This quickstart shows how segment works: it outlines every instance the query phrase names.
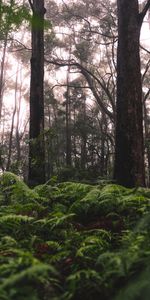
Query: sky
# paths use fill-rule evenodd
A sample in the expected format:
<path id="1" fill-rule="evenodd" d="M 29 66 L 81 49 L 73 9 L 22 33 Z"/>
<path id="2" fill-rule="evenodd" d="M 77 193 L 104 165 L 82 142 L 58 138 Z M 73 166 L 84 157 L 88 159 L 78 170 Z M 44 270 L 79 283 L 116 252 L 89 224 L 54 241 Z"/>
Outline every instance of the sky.
<path id="1" fill-rule="evenodd" d="M 141 33 L 141 43 L 147 47 L 149 50 L 150 48 L 150 24 L 149 22 L 145 20 L 142 26 Z"/>

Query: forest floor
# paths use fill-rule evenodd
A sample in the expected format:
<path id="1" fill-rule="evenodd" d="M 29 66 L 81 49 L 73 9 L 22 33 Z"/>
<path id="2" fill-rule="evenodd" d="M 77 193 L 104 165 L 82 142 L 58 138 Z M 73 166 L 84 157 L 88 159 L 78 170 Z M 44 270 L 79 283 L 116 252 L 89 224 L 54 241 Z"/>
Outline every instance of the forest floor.
<path id="1" fill-rule="evenodd" d="M 150 189 L 139 188 L 135 189 L 129 189 L 113 184 L 105 185 L 103 181 L 96 185 L 71 182 L 52 184 L 48 183 L 31 189 L 20 179 L 16 175 L 6 172 L 0 178 L 0 300 L 109 300 L 150 300 Z"/>

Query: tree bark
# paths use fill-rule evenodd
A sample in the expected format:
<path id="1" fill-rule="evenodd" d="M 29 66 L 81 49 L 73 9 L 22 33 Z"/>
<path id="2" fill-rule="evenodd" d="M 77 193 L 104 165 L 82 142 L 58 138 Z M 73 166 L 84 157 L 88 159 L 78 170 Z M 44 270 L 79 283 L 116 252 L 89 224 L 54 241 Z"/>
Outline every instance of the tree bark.
<path id="1" fill-rule="evenodd" d="M 33 12 L 32 21 L 32 45 L 31 68 L 30 96 L 30 130 L 29 134 L 30 138 L 29 147 L 29 171 L 28 178 L 29 184 L 33 186 L 37 184 L 41 184 L 45 182 L 45 159 L 44 136 L 44 95 L 43 91 L 44 71 L 44 15 L 45 11 L 44 4 L 44 0 L 33 0 L 33 2 L 29 1 Z"/>
<path id="2" fill-rule="evenodd" d="M 82 119 L 84 123 L 81 131 L 81 169 L 84 170 L 86 169 L 87 157 L 87 140 L 86 123 L 86 98 L 84 94 L 82 97 L 82 102 L 83 102 L 81 107 L 82 113 Z"/>
<path id="3" fill-rule="evenodd" d="M 3 99 L 4 83 L 4 72 L 5 60 L 6 56 L 7 44 L 8 40 L 7 39 L 7 35 L 6 33 L 6 37 L 5 37 L 3 49 L 1 63 L 0 79 L 0 121 L 1 119 L 2 111 L 3 103 Z"/>
<path id="4" fill-rule="evenodd" d="M 141 25 L 141 13 L 139 15 L 138 0 L 117 0 L 118 10 L 118 43 L 117 66 L 117 106 L 116 129 L 116 139 L 115 160 L 114 177 L 118 184 L 129 187 L 140 186 L 145 186 L 144 165 L 144 156 L 143 135 L 142 90 L 140 67 L 139 42 Z"/>
<path id="5" fill-rule="evenodd" d="M 65 111 L 66 115 L 66 165 L 69 167 L 71 167 L 72 163 L 72 153 L 71 136 L 71 129 L 70 125 L 71 127 L 70 120 L 71 122 L 70 118 L 71 120 L 70 111 L 70 96 L 69 79 L 70 68 L 68 65 L 67 76 L 67 90 L 65 95 L 66 101 L 66 113 Z"/>
<path id="6" fill-rule="evenodd" d="M 146 184 L 149 188 L 150 186 L 150 121 L 148 115 L 148 111 L 146 110 L 148 110 L 146 106 L 146 102 L 144 100 L 144 119 L 145 135 L 145 146 L 147 161 L 147 173 Z"/>
<path id="7" fill-rule="evenodd" d="M 12 116 L 11 126 L 9 140 L 8 155 L 8 159 L 6 169 L 6 171 L 9 171 L 11 166 L 11 161 L 12 151 L 13 141 L 13 137 L 15 118 L 16 113 L 17 109 L 17 99 L 18 83 L 18 75 L 19 69 L 19 65 L 18 63 L 16 75 L 15 86 L 15 103 Z"/>

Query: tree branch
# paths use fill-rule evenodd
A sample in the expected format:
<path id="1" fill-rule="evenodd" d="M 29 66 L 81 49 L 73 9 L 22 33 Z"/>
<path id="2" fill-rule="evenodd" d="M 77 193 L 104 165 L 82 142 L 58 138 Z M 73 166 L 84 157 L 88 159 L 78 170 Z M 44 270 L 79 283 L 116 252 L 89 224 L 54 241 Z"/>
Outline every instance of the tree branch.
<path id="1" fill-rule="evenodd" d="M 142 84 L 148 71 L 150 67 L 150 60 L 148 60 L 146 67 L 141 79 L 142 79 Z"/>
<path id="2" fill-rule="evenodd" d="M 150 0 L 147 0 L 147 1 L 141 13 L 139 13 L 139 25 L 141 26 L 143 22 L 144 18 L 146 15 L 146 14 L 148 11 L 150 7 Z"/>
<path id="3" fill-rule="evenodd" d="M 71 16 L 80 20 L 82 20 L 88 25 L 89 31 L 88 29 L 84 31 L 91 34 L 97 34 L 102 36 L 103 37 L 113 39 L 118 37 L 112 35 L 108 35 L 98 31 L 99 30 L 93 30 L 91 26 L 91 23 L 83 16 L 79 14 L 75 14 L 68 6 L 65 2 L 66 1 L 62 0 L 63 3 L 67 11 Z"/>
<path id="4" fill-rule="evenodd" d="M 21 47 L 21 48 L 13 50 L 9 50 L 9 52 L 13 52 L 17 51 L 26 50 L 30 51 L 33 49 L 29 48 L 23 44 L 23 43 L 16 39 L 12 38 L 8 38 L 8 41 L 10 41 L 18 43 Z"/>
<path id="5" fill-rule="evenodd" d="M 77 85 L 79 86 L 72 85 L 68 84 L 70 85 L 64 84 L 57 84 L 53 86 L 50 90 L 51 92 L 54 88 L 59 87 L 67 87 L 77 89 L 81 89 L 79 88 L 86 89 L 90 89 L 90 87 L 88 86 L 81 86 Z"/>
<path id="6" fill-rule="evenodd" d="M 105 92 L 112 106 L 112 99 L 110 99 L 111 94 L 101 81 L 91 72 L 78 63 L 73 60 L 68 61 L 63 61 L 49 60 L 45 59 L 45 62 L 56 65 L 61 67 L 68 66 L 76 67 L 80 70 L 82 74 L 85 78 L 86 79 L 91 90 L 100 107 L 110 119 L 113 123 L 115 118 L 114 116 L 114 112 L 112 112 L 109 110 L 108 109 L 104 102 L 102 101 L 95 88 L 93 83 L 93 79 L 95 79 L 100 86 Z M 113 105 L 112 108 L 113 109 L 114 109 Z"/>
<path id="7" fill-rule="evenodd" d="M 34 9 L 33 2 L 30 0 L 28 0 L 30 6 L 32 11 L 34 11 Z"/>
<path id="8" fill-rule="evenodd" d="M 149 54 L 150 54 L 150 51 L 144 47 L 140 44 L 140 48 Z"/>
<path id="9" fill-rule="evenodd" d="M 143 102 L 147 102 L 146 101 L 150 94 L 150 88 L 144 96 L 143 101 Z"/>

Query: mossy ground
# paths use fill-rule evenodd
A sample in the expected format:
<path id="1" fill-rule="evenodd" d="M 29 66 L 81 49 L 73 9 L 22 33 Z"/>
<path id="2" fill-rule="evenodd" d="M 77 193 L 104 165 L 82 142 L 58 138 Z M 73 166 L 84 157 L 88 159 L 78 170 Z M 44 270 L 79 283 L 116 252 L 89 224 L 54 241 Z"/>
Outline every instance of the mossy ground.
<path id="1" fill-rule="evenodd" d="M 31 190 L 25 183 L 12 173 L 4 173 L 0 178 L 0 300 L 78 300 L 82 299 L 87 300 L 150 300 L 150 294 L 150 190 L 141 188 L 137 189 L 128 189 L 113 184 L 105 185 L 96 185 L 68 182 L 53 185 L 47 184 L 39 186 Z"/>

